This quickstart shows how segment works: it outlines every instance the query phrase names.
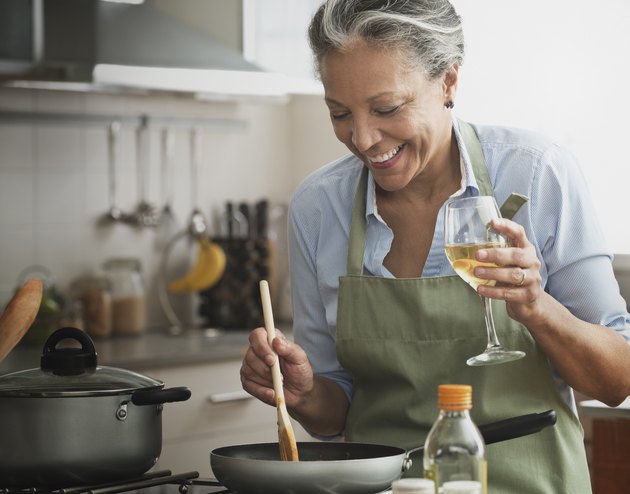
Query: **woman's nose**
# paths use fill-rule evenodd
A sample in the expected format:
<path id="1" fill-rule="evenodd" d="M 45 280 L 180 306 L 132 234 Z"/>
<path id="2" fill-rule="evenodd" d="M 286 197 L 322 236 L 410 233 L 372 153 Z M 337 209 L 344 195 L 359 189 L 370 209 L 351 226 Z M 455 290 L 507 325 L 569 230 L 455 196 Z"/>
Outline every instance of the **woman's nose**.
<path id="1" fill-rule="evenodd" d="M 361 152 L 364 152 L 371 148 L 380 138 L 380 132 L 371 120 L 370 118 L 355 118 L 353 122 L 352 135 L 352 142 L 356 149 Z"/>

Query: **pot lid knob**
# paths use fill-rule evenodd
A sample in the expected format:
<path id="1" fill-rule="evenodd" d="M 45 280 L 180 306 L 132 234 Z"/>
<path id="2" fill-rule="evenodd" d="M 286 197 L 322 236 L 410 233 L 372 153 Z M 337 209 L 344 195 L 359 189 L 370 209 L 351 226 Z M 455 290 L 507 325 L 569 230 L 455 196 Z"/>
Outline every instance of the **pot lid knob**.
<path id="1" fill-rule="evenodd" d="M 87 372 L 93 371 L 97 365 L 97 356 L 94 344 L 90 336 L 80 329 L 69 327 L 64 327 L 54 332 L 45 342 L 41 359 L 41 369 L 57 375 L 78 375 Z M 71 339 L 77 341 L 81 346 L 80 348 L 72 347 L 57 348 L 58 343 L 66 339 Z"/>

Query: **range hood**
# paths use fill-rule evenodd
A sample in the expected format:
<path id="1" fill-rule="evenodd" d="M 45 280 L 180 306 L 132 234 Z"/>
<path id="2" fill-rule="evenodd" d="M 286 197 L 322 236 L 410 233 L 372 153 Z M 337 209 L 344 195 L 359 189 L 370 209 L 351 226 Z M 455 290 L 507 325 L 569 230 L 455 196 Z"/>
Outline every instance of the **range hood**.
<path id="1" fill-rule="evenodd" d="M 0 78 L 4 86 L 61 89 L 120 91 L 131 90 L 191 93 L 202 99 L 227 99 L 245 97 L 285 97 L 288 93 L 287 77 L 281 74 L 269 72 L 245 60 L 237 50 L 222 44 L 210 35 L 168 14 L 150 1 L 135 4 L 98 0 L 3 0 L 0 6 L 0 17 L 7 19 L 1 22 L 16 26 L 21 22 L 27 26 L 8 36 L 0 35 Z M 33 45 L 25 50 L 24 45 L 29 42 Z M 19 47 L 20 54 L 12 56 Z"/>

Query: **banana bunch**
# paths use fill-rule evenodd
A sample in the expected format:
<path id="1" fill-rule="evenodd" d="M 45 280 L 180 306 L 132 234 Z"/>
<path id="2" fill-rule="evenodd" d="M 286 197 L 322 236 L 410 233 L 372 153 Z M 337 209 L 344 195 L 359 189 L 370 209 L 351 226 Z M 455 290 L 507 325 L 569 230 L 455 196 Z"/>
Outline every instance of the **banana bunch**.
<path id="1" fill-rule="evenodd" d="M 199 238 L 199 248 L 197 258 L 195 263 L 192 267 L 184 276 L 169 283 L 169 290 L 173 293 L 189 293 L 201 291 L 209 288 L 216 284 L 223 275 L 226 265 L 226 255 L 222 248 L 217 244 L 211 241 L 206 237 Z"/>

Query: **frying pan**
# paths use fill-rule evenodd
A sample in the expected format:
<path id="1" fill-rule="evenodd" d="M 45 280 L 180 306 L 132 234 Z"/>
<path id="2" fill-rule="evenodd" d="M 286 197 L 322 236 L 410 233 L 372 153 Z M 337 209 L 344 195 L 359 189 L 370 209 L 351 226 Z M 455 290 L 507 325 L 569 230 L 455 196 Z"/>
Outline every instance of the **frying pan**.
<path id="1" fill-rule="evenodd" d="M 214 449 L 210 454 L 210 463 L 215 476 L 224 486 L 241 494 L 370 494 L 382 492 L 411 467 L 411 453 L 422 453 L 423 447 L 414 448 L 407 451 L 399 447 L 371 444 L 340 442 L 299 442 L 298 446 L 300 462 L 280 461 L 278 443 L 267 443 L 231 446 Z M 554 410 L 523 415 L 478 427 L 487 445 L 535 433 L 556 423 L 556 414 Z"/>

